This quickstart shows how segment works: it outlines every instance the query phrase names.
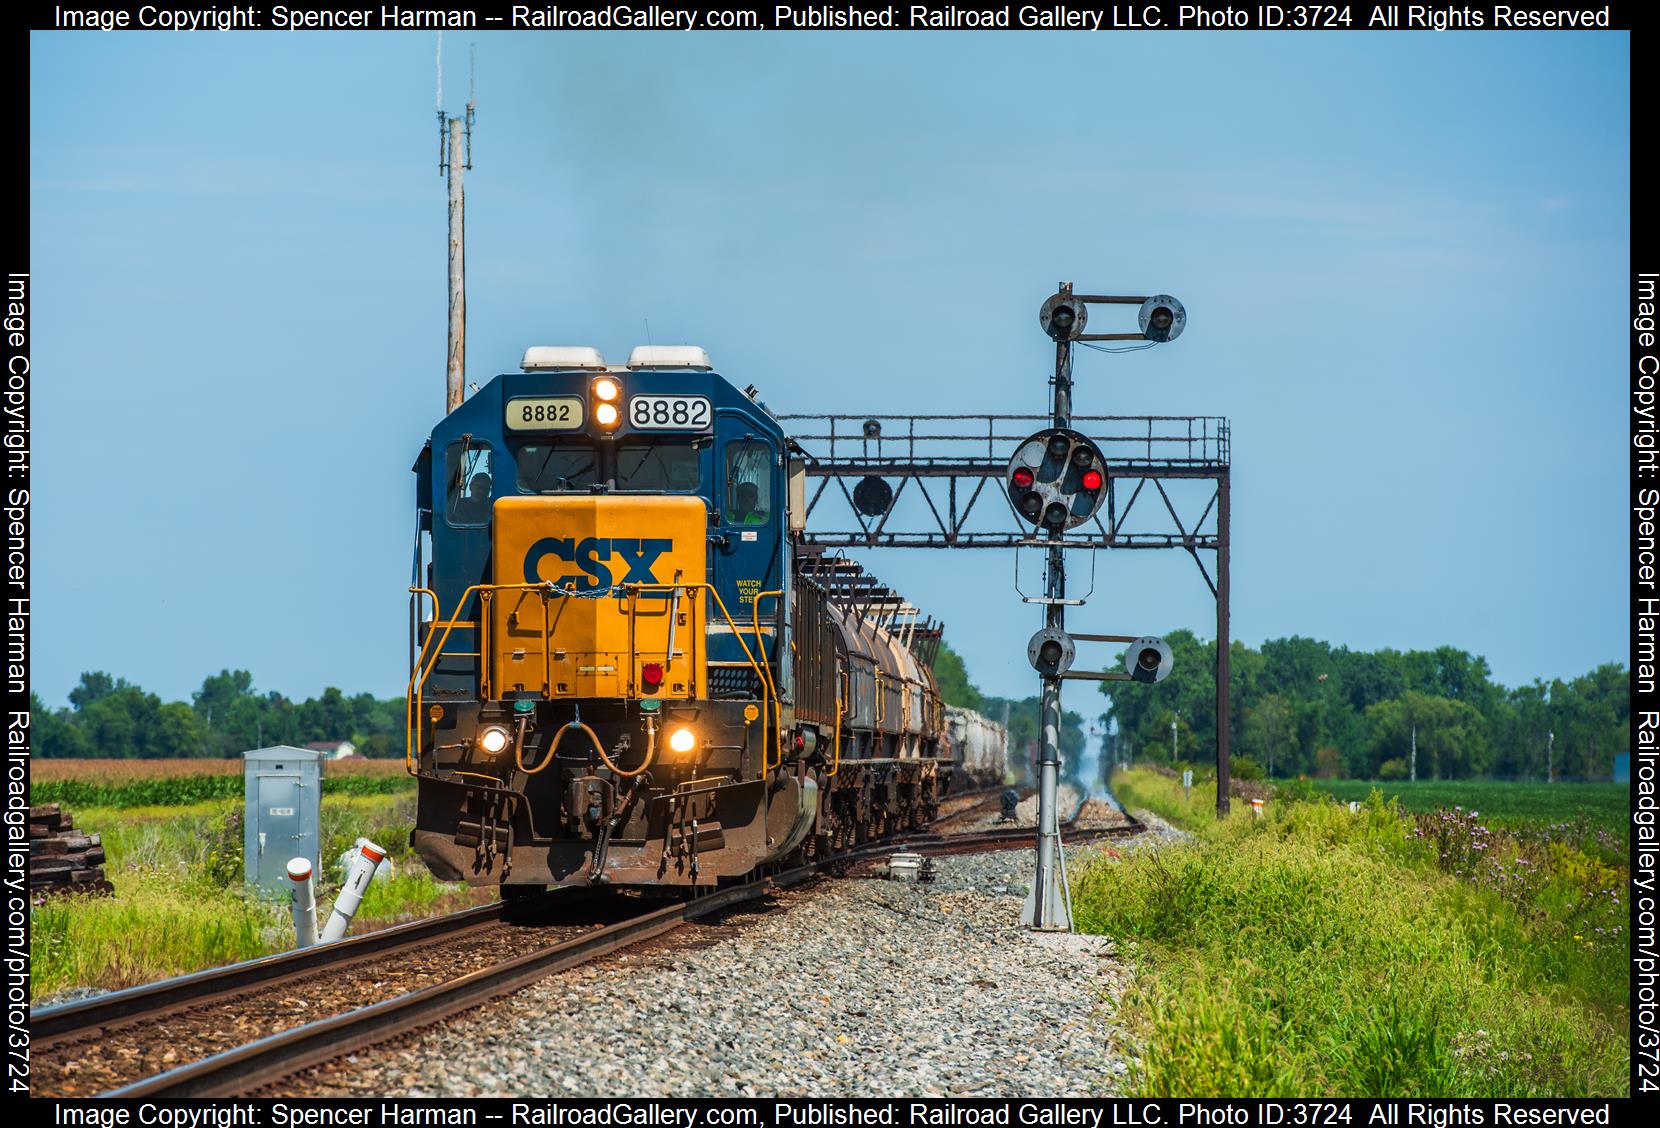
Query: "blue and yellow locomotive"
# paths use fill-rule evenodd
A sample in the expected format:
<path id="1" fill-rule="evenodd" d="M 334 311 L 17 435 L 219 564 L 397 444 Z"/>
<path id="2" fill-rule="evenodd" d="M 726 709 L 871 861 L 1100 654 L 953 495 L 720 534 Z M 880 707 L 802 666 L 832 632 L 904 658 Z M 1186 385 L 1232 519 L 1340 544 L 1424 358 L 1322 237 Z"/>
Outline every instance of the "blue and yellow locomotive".
<path id="1" fill-rule="evenodd" d="M 946 720 L 928 663 L 938 633 L 917 629 L 913 609 L 894 599 L 873 605 L 855 567 L 804 547 L 805 461 L 766 407 L 716 374 L 700 347 L 642 346 L 619 368 L 588 348 L 530 348 L 520 371 L 497 377 L 439 422 L 416 464 L 419 527 L 430 534 L 430 561 L 416 542 L 407 762 L 420 781 L 414 846 L 437 876 L 521 892 L 559 883 L 703 886 L 931 821 L 944 794 L 964 787 L 967 774 L 942 738 Z"/>

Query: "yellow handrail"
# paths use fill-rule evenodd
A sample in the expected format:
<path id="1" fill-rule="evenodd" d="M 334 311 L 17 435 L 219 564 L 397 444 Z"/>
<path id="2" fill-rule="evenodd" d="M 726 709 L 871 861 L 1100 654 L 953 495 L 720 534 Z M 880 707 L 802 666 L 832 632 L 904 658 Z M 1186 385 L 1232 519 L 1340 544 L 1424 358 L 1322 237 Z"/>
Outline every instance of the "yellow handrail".
<path id="1" fill-rule="evenodd" d="M 637 640 L 637 616 L 639 609 L 638 590 L 642 585 L 627 585 L 625 589 L 628 595 L 629 675 L 630 691 L 634 691 L 633 675 L 639 656 Z M 668 637 L 665 641 L 665 674 L 674 661 L 673 643 L 675 632 L 675 616 L 679 605 L 678 594 L 681 588 L 701 586 L 679 582 L 666 585 L 673 596 L 667 613 L 669 617 Z M 688 649 L 688 662 L 694 675 L 696 671 L 698 631 L 687 631 L 692 640 Z M 696 699 L 696 681 L 695 676 L 687 679 L 688 690 L 687 700 Z"/>
<path id="2" fill-rule="evenodd" d="M 459 620 L 460 613 L 475 592 L 509 590 L 542 590 L 561 591 L 547 584 L 474 584 L 466 588 L 458 600 L 455 609 L 445 622 L 442 633 L 435 636 L 431 631 L 424 642 L 411 674 L 406 699 L 406 769 L 409 774 L 417 774 L 414 761 L 415 727 L 421 701 L 421 690 L 443 652 L 443 645 L 455 627 L 476 627 L 472 620 Z M 482 667 L 489 657 L 481 634 L 481 644 L 479 653 L 481 680 L 488 683 Z M 438 609 L 437 596 L 433 594 L 436 615 Z M 412 592 L 429 590 L 411 588 Z M 430 661 L 426 656 L 432 651 Z"/>
<path id="3" fill-rule="evenodd" d="M 772 767 L 781 766 L 784 758 L 781 709 L 775 683 L 772 679 L 770 665 L 763 660 L 761 667 L 765 690 L 770 696 L 773 706 L 775 735 L 777 740 L 778 764 L 768 764 L 767 745 L 763 743 L 763 773 L 770 771 Z M 752 601 L 752 609 L 758 650 L 765 660 L 766 654 L 761 628 L 759 609 L 761 600 L 770 597 L 780 599 L 784 593 L 781 589 L 757 593 Z M 763 726 L 763 740 L 765 737 L 765 726 Z"/>
<path id="4" fill-rule="evenodd" d="M 418 774 L 415 765 L 415 738 L 424 684 L 443 653 L 443 646 L 453 628 L 476 626 L 472 621 L 459 619 L 462 610 L 475 593 L 520 590 L 534 590 L 564 597 L 574 595 L 574 589 L 558 587 L 545 583 L 474 584 L 465 589 L 457 602 L 455 610 L 445 622 L 442 634 L 428 633 L 411 674 L 406 699 L 406 769 L 409 774 Z M 763 690 L 763 718 L 769 706 L 774 706 L 770 680 L 745 641 L 714 585 L 707 583 L 682 583 L 671 584 L 627 584 L 618 586 L 626 593 L 680 589 L 708 591 L 742 649 Z M 482 666 L 488 659 L 488 650 L 480 645 L 481 684 L 488 684 Z M 438 609 L 437 596 L 428 589 L 411 588 L 411 593 L 424 592 L 434 599 L 435 616 Z M 766 747 L 766 723 L 763 719 L 763 765 L 769 763 Z"/>
<path id="5" fill-rule="evenodd" d="M 707 590 L 712 597 L 731 631 L 734 638 L 738 641 L 763 689 L 763 769 L 768 761 L 766 750 L 766 724 L 765 719 L 767 708 L 771 701 L 768 691 L 769 684 L 762 668 L 742 636 L 714 585 L 709 583 L 681 583 L 677 584 L 623 584 L 624 589 L 631 591 L 670 590 L 676 588 Z"/>
<path id="6" fill-rule="evenodd" d="M 836 683 L 835 723 L 834 732 L 834 752 L 832 765 L 827 777 L 833 777 L 838 774 L 839 766 L 842 723 L 842 699 L 840 679 L 838 676 Z"/>

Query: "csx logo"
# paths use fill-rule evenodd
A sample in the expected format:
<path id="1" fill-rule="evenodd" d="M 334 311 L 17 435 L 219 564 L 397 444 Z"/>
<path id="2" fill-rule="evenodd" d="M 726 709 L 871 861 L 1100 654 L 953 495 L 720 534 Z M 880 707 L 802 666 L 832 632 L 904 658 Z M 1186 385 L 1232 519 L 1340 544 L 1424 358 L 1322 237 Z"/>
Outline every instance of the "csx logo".
<path id="1" fill-rule="evenodd" d="M 536 584 L 545 582 L 539 568 L 544 557 L 553 556 L 562 561 L 575 564 L 582 571 L 564 574 L 553 580 L 557 587 L 572 587 L 580 591 L 609 589 L 619 584 L 635 583 L 654 584 L 659 582 L 651 569 L 657 559 L 673 547 L 672 539 L 547 537 L 536 541 L 527 552 L 524 563 L 525 583 Z M 619 580 L 608 561 L 619 561 L 625 570 Z"/>

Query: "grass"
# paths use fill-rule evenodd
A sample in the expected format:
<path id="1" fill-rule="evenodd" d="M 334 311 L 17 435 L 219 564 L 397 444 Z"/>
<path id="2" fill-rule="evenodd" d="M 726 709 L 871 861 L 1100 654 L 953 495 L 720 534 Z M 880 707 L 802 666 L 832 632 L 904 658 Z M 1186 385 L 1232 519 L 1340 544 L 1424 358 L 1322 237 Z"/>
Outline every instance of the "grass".
<path id="1" fill-rule="evenodd" d="M 1417 813 L 1457 807 L 1479 811 L 1489 824 L 1521 831 L 1553 831 L 1556 838 L 1573 837 L 1588 845 L 1599 844 L 1599 850 L 1625 856 L 1629 842 L 1630 787 L 1623 783 L 1560 783 L 1458 780 L 1375 783 L 1355 780 L 1317 780 L 1312 785 L 1341 801 L 1364 800 L 1375 787 L 1405 810 Z"/>
<path id="2" fill-rule="evenodd" d="M 1455 1097 L 1625 1095 L 1629 1086 L 1629 943 L 1618 898 L 1625 873 L 1566 842 L 1514 837 L 1461 814 L 1415 816 L 1380 795 L 1368 795 L 1358 815 L 1324 798 L 1271 800 L 1261 820 L 1241 812 L 1223 824 L 1200 796 L 1184 803 L 1179 782 L 1138 769 L 1115 777 L 1114 787 L 1128 808 L 1151 810 L 1193 831 L 1191 841 L 1083 865 L 1074 876 L 1074 913 L 1080 930 L 1113 935 L 1136 962 L 1135 984 L 1120 1005 L 1139 1054 L 1131 1083 L 1146 1095 Z"/>
<path id="3" fill-rule="evenodd" d="M 166 805 L 74 808 L 76 827 L 101 835 L 108 859 L 105 871 L 117 890 L 111 897 L 46 899 L 32 909 L 31 968 L 36 999 L 76 987 L 115 989 L 284 950 L 294 945 L 287 900 L 243 888 L 239 791 L 237 800 L 206 800 L 175 807 Z M 325 915 L 341 882 L 333 862 L 361 836 L 387 847 L 394 876 L 371 884 L 352 928 L 353 933 L 494 898 L 493 892 L 435 881 L 407 846 L 415 808 L 412 795 L 330 795 L 323 799 L 321 830 L 323 863 L 317 886 L 320 912 Z"/>

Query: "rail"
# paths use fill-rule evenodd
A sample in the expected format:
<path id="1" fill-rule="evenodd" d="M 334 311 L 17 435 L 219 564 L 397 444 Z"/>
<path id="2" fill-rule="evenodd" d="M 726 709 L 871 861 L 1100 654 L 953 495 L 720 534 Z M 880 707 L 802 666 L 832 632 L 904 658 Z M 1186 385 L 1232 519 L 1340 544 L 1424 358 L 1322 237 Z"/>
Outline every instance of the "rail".
<path id="1" fill-rule="evenodd" d="M 1035 828 L 1025 827 L 945 835 L 926 833 L 897 836 L 812 863 L 643 914 L 408 994 L 285 1030 L 100 1094 L 104 1097 L 219 1097 L 243 1094 L 347 1053 L 386 1041 L 509 994 L 543 978 L 662 935 L 687 922 L 763 896 L 778 888 L 798 884 L 817 875 L 900 851 L 935 855 L 969 853 L 1022 847 L 1035 840 Z M 1132 821 L 1124 826 L 1074 831 L 1073 844 L 1138 834 L 1144 828 Z"/>
<path id="2" fill-rule="evenodd" d="M 327 944 L 315 945 L 130 988 L 30 1012 L 31 1037 L 37 1049 L 73 1037 L 85 1031 L 149 1017 L 278 982 L 345 962 L 417 948 L 497 921 L 503 918 L 504 904 L 499 902 L 439 917 L 428 918 Z"/>

